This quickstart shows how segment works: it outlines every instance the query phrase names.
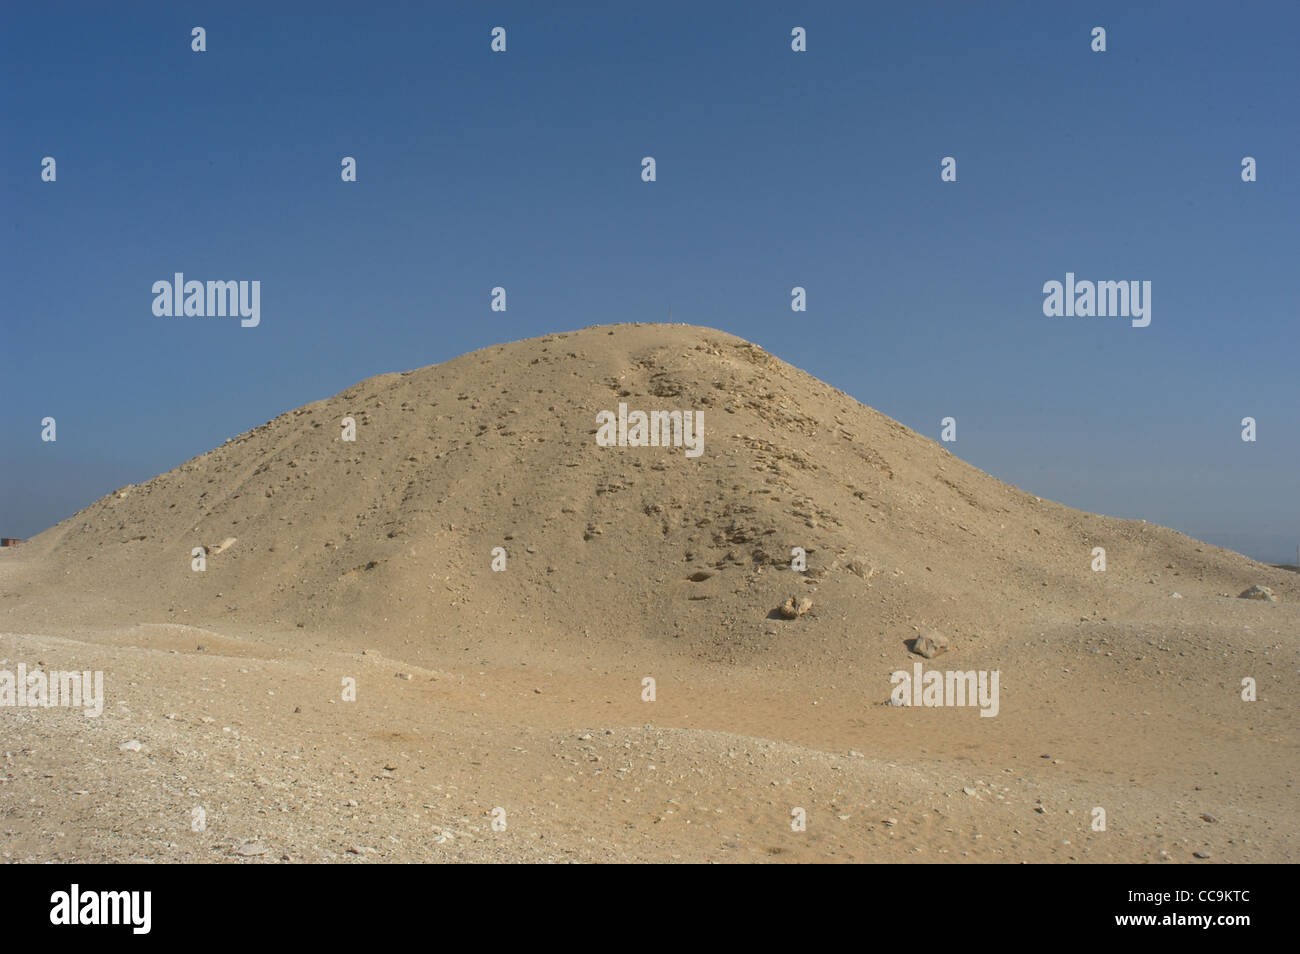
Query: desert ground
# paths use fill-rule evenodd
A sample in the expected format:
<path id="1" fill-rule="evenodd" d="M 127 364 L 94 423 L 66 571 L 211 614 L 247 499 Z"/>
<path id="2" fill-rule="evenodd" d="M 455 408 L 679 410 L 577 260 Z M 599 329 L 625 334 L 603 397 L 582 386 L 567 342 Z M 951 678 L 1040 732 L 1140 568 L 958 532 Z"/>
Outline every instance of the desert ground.
<path id="1" fill-rule="evenodd" d="M 600 326 L 487 348 L 435 366 L 377 377 L 287 413 L 143 484 L 120 488 L 21 546 L 0 551 L 0 669 L 103 671 L 104 711 L 95 718 L 74 707 L 0 707 L 0 857 L 9 862 L 1290 862 L 1298 861 L 1300 576 L 1151 524 L 1088 514 L 999 482 L 922 436 L 738 337 L 704 327 L 649 324 Z M 703 411 L 703 453 L 674 446 L 599 446 L 597 413 L 634 409 Z M 969 706 L 892 705 L 892 673 L 928 670 L 999 673 L 997 715 Z M 925 659 L 912 641 L 937 630 L 947 651 Z M 791 597 L 807 610 L 787 619 L 778 610 Z M 1239 598 L 1256 585 L 1274 599 Z"/>

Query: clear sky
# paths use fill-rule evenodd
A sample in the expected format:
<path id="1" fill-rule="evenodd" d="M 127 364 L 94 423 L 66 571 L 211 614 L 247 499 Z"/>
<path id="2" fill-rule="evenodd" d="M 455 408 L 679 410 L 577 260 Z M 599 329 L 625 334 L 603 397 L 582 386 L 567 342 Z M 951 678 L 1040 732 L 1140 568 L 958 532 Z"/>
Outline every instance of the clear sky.
<path id="1" fill-rule="evenodd" d="M 29 537 L 120 485 L 143 481 L 283 412 L 380 373 L 430 365 L 489 344 L 609 322 L 676 320 L 735 332 L 936 440 L 945 415 L 959 422 L 953 453 L 1019 488 L 1090 511 L 1157 522 L 1269 561 L 1293 560 L 1300 537 L 1299 190 L 1300 3 L 655 3 L 9 3 L 0 8 L 0 196 L 4 293 L 0 322 L 0 535 Z M 152 285 L 180 270 L 190 279 L 261 281 L 261 321 L 154 317 Z M 1119 318 L 1045 317 L 1043 284 L 1077 278 L 1152 282 L 1150 327 Z M 341 157 L 357 158 L 357 182 L 340 181 Z M 507 288 L 508 311 L 490 311 L 490 289 Z M 940 182 L 942 157 L 957 159 L 957 182 Z M 791 312 L 793 286 L 807 288 L 807 313 Z M 657 182 L 641 181 L 641 157 L 656 157 Z M 791 51 L 793 27 L 807 29 L 807 53 Z M 494 26 L 506 28 L 507 52 L 490 51 Z M 1241 181 L 1244 156 L 1256 158 L 1258 182 Z M 205 27 L 207 52 L 191 51 L 192 27 Z M 57 419 L 57 442 L 40 441 L 45 416 Z M 1091 51 L 1093 26 L 1106 28 L 1106 53 Z M 1245 416 L 1257 419 L 1257 442 L 1240 440 Z M 57 181 L 41 181 L 43 157 L 55 157 Z"/>

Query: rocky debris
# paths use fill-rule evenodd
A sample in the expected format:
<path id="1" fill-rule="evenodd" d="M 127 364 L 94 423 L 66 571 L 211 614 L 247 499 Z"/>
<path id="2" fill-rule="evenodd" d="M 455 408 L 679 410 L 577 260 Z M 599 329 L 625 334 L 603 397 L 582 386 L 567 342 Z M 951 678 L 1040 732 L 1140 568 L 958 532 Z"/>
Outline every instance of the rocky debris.
<path id="1" fill-rule="evenodd" d="M 910 647 L 911 652 L 922 656 L 928 659 L 933 658 L 947 650 L 949 645 L 947 637 L 936 630 L 930 629 L 914 639 Z"/>
<path id="2" fill-rule="evenodd" d="M 1262 600 L 1270 602 L 1277 602 L 1277 598 L 1269 587 L 1265 587 L 1254 585 L 1238 595 L 1242 599 L 1249 599 Z"/>
<path id="3" fill-rule="evenodd" d="M 807 597 L 797 597 L 791 596 L 778 609 L 779 614 L 786 619 L 794 619 L 805 614 L 811 610 L 813 604 L 811 599 Z"/>
<path id="4" fill-rule="evenodd" d="M 876 573 L 876 569 L 864 560 L 855 558 L 846 563 L 846 569 L 858 576 L 864 579 L 869 579 Z"/>

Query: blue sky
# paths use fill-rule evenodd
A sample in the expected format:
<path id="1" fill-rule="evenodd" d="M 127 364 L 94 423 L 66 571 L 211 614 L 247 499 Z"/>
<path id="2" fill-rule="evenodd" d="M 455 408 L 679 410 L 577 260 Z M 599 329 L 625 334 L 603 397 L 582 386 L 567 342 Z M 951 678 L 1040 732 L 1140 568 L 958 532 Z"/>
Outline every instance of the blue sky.
<path id="1" fill-rule="evenodd" d="M 1300 538 L 1300 414 L 1297 186 L 1300 3 L 939 3 L 13 4 L 0 11 L 0 140 L 3 274 L 0 534 L 28 537 L 119 486 L 144 480 L 279 414 L 376 374 L 433 364 L 488 344 L 603 323 L 672 318 L 737 333 L 935 439 L 946 415 L 959 421 L 954 453 L 1022 489 L 1087 510 L 1160 523 L 1273 562 L 1293 557 Z M 154 317 L 151 285 L 179 271 L 196 278 L 261 281 L 262 323 Z M 1045 318 L 1042 285 L 1070 271 L 1082 279 L 1152 281 L 1152 325 L 1135 329 L 1123 318 Z M 808 313 L 790 312 L 792 286 L 807 288 Z M 939 181 L 941 157 L 957 158 L 957 183 Z M 508 312 L 489 311 L 494 285 L 508 288 Z M 358 182 L 340 181 L 341 157 L 357 158 Z M 507 53 L 489 51 L 492 27 L 507 28 Z M 1258 182 L 1241 182 L 1241 157 L 1257 158 Z M 641 182 L 641 157 L 656 157 L 658 182 Z M 790 51 L 792 27 L 807 28 L 808 52 Z M 58 442 L 40 441 L 42 417 L 57 418 Z M 207 29 L 207 52 L 190 51 L 191 27 Z M 1092 27 L 1107 28 L 1107 52 L 1090 51 Z M 1242 417 L 1257 418 L 1258 441 L 1240 440 Z M 57 182 L 40 181 L 42 157 L 57 159 Z"/>

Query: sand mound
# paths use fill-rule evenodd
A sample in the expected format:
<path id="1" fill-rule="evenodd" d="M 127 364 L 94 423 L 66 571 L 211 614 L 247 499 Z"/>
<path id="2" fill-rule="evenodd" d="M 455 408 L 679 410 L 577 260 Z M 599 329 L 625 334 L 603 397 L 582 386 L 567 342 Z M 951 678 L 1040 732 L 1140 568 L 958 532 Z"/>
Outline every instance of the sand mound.
<path id="1" fill-rule="evenodd" d="M 332 398 L 287 413 L 139 486 L 122 487 L 6 556 L 5 611 L 44 622 L 92 606 L 118 623 L 246 624 L 446 647 L 473 644 L 484 656 L 505 659 L 547 647 L 783 665 L 798 661 L 829 666 L 897 645 L 934 626 L 960 646 L 1010 638 L 1025 613 L 1068 619 L 1118 617 L 1144 600 L 1218 598 L 1265 584 L 1285 603 L 1300 596 L 1296 577 L 1160 527 L 1085 514 L 1012 488 L 953 457 L 946 449 L 737 337 L 710 329 L 672 325 L 617 325 L 499 345 L 424 369 L 370 378 Z M 702 411 L 704 451 L 694 458 L 682 447 L 598 447 L 597 413 L 629 409 Z M 792 621 L 772 612 L 793 595 L 814 598 L 813 610 Z M 1106 572 L 1092 571 L 1093 547 L 1106 549 Z M 807 572 L 790 569 L 795 547 L 806 550 Z M 206 570 L 191 569 L 195 547 L 206 547 Z M 495 547 L 505 548 L 506 569 L 492 571 Z M 342 440 L 344 418 L 355 420 L 355 442 Z"/>
<path id="2" fill-rule="evenodd" d="M 1296 648 L 1300 578 L 1161 528 L 1084 514 L 1000 484 L 921 436 L 738 338 L 708 329 L 654 325 L 594 328 L 486 349 L 431 368 L 370 379 L 333 398 L 292 411 L 140 486 L 122 488 L 16 550 L 0 551 L 0 665 L 106 671 L 103 714 L 14 708 L 4 857 L 27 861 L 848 860 L 895 861 L 1296 861 Z M 998 709 L 891 705 L 892 672 L 925 668 L 1001 674 Z M 637 410 L 703 413 L 703 453 L 672 446 L 599 446 L 598 413 Z M 190 827 L 196 805 L 209 813 L 202 833 Z M 1106 548 L 1106 571 L 1093 571 L 1093 548 Z M 1258 585 L 1278 600 L 1237 598 Z M 491 827 L 498 808 L 509 813 L 508 832 Z M 806 552 L 806 571 L 791 568 L 794 547 Z M 344 418 L 355 420 L 355 442 L 342 441 Z"/>

